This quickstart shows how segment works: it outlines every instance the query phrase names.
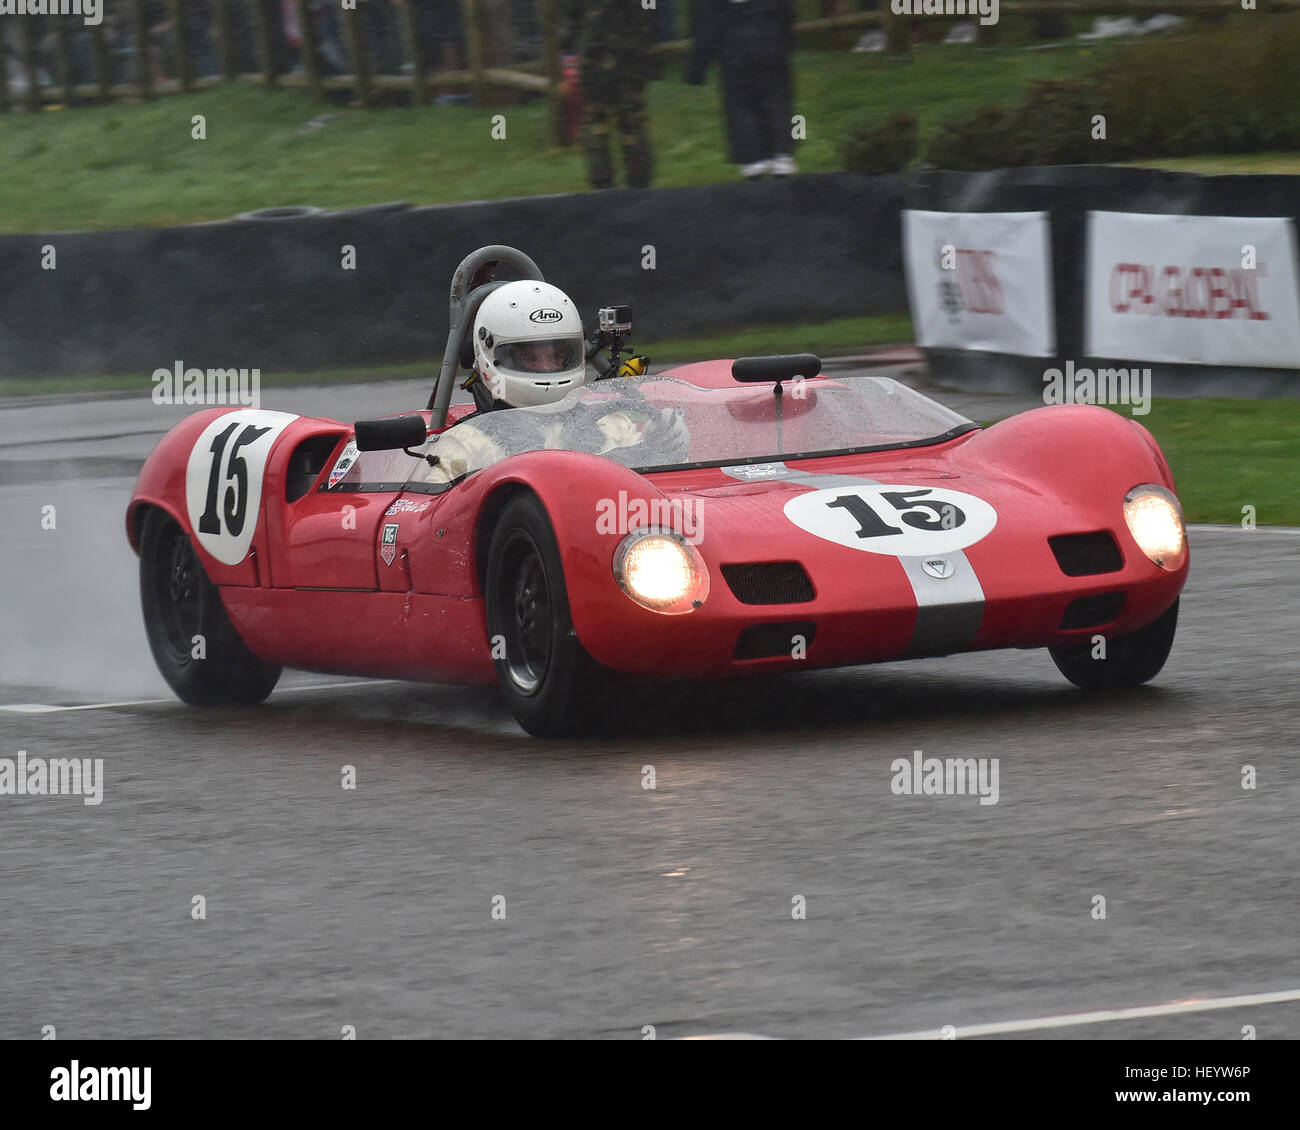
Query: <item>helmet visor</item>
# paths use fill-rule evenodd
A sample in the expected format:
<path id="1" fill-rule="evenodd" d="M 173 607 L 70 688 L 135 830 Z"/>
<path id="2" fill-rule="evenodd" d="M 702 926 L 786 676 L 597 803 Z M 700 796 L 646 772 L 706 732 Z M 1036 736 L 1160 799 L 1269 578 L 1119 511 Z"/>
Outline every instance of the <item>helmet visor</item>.
<path id="1" fill-rule="evenodd" d="M 570 371 L 583 365 L 584 356 L 583 339 L 577 336 L 512 342 L 497 345 L 492 358 L 497 368 L 504 371 L 533 375 L 540 375 Z"/>

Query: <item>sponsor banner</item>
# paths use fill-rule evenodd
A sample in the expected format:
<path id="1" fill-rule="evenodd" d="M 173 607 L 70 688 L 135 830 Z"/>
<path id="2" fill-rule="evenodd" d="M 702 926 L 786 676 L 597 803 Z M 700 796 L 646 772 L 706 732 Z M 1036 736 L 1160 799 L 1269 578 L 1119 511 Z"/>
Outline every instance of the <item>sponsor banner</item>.
<path id="1" fill-rule="evenodd" d="M 1084 352 L 1093 357 L 1231 366 L 1300 367 L 1300 312 L 1296 276 L 1296 240 L 1293 220 L 1282 218 L 1221 217 L 1104 212 L 1096 211 L 1088 215 Z"/>
<path id="2" fill-rule="evenodd" d="M 903 243 L 907 286 L 917 344 L 924 347 L 987 351 L 1028 356 L 1054 356 L 1055 328 L 1050 253 L 1050 227 L 1047 212 L 966 213 L 907 210 L 903 211 Z"/>

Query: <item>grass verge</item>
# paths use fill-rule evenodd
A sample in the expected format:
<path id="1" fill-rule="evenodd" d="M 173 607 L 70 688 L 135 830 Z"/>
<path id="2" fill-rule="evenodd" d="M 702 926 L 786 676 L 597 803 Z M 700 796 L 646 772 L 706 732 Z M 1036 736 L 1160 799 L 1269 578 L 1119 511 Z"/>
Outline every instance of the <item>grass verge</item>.
<path id="1" fill-rule="evenodd" d="M 547 107 L 540 98 L 501 107 L 391 107 L 369 111 L 315 103 L 298 89 L 269 90 L 244 82 L 154 100 L 0 115 L 0 232 L 44 232 L 160 226 L 224 219 L 241 212 L 274 205 L 308 204 L 337 209 L 396 200 L 427 204 L 586 190 L 585 164 L 579 147 L 557 148 L 548 137 Z M 801 50 L 795 53 L 796 110 L 806 119 L 807 137 L 796 148 L 802 170 L 815 172 L 839 169 L 841 143 L 854 129 L 904 109 L 917 113 L 923 137 L 976 105 L 1017 100 L 1033 81 L 1084 72 L 1106 46 L 1068 44 L 1047 52 L 920 44 L 909 62 L 853 52 Z M 704 87 L 687 86 L 677 62 L 647 91 L 658 187 L 697 185 L 737 179 L 726 153 L 716 66 Z M 191 117 L 199 113 L 206 118 L 206 140 L 191 139 Z M 492 115 L 506 115 L 506 139 L 492 138 Z"/>
<path id="2" fill-rule="evenodd" d="M 1153 433 L 1169 462 L 1189 522 L 1239 525 L 1243 519 L 1243 507 L 1253 506 L 1257 525 L 1300 525 L 1300 475 L 1296 437 L 1300 435 L 1300 399 L 1244 400 L 1214 398 L 1197 400 L 1161 399 L 1153 401 L 1151 413 L 1140 421 Z"/>

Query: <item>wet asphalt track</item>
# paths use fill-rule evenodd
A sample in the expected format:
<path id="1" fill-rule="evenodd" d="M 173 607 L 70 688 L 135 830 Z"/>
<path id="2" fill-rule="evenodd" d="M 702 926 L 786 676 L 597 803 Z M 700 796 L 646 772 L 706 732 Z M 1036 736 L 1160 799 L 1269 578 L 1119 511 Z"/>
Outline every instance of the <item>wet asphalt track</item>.
<path id="1" fill-rule="evenodd" d="M 36 1038 L 51 1023 L 61 1037 L 337 1037 L 347 1024 L 361 1037 L 625 1037 L 747 1032 L 790 1037 L 872 1035 L 1300 987 L 1300 776 L 1295 675 L 1300 666 L 1299 534 L 1197 530 L 1176 650 L 1155 685 L 1104 700 L 1074 692 L 1042 652 L 997 653 L 645 694 L 628 703 L 629 732 L 612 740 L 557 744 L 525 738 L 489 692 L 383 683 L 319 690 L 319 676 L 290 675 L 262 709 L 202 714 L 173 702 L 34 714 L 0 710 L 0 756 L 104 758 L 105 798 L 97 808 L 73 798 L 0 797 L 0 1037 Z M 138 400 L 0 407 L 0 703 L 88 704 L 165 696 L 143 642 L 131 555 L 120 530 L 134 469 L 170 420 Z M 1030 1038 L 1237 1038 L 1248 1023 L 1264 1038 L 1300 1037 L 1300 1002 L 1029 1032 Z M 928 756 L 1000 758 L 1000 801 L 893 796 L 889 763 L 919 748 Z M 263 406 L 355 416 L 402 409 L 415 395 L 401 387 L 267 393 Z M 57 529 L 40 530 L 43 505 L 57 506 Z M 191 920 L 192 896 L 207 898 L 207 921 Z M 356 766 L 358 789 L 340 788 L 342 766 Z M 1245 763 L 1257 767 L 1258 789 L 1240 787 Z M 793 896 L 807 898 L 807 920 L 791 920 Z M 1105 921 L 1090 917 L 1095 894 L 1108 901 Z M 491 918 L 495 895 L 505 896 L 506 920 Z M 655 767 L 657 789 L 641 788 L 645 765 Z"/>

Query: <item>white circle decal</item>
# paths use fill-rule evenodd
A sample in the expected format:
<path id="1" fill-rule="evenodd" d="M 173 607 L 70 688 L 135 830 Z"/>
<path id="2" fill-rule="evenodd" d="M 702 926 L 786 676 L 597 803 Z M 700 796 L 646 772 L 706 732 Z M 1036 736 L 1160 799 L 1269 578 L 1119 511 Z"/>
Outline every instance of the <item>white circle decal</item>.
<path id="1" fill-rule="evenodd" d="M 259 517 L 264 470 L 271 447 L 281 432 L 298 417 L 291 414 L 253 409 L 242 409 L 219 415 L 202 430 L 191 451 L 186 470 L 186 502 L 191 529 L 202 548 L 227 566 L 239 564 L 247 554 Z"/>
<path id="2" fill-rule="evenodd" d="M 969 494 L 945 488 L 889 484 L 865 484 L 810 491 L 787 501 L 783 512 L 792 523 L 813 535 L 849 548 L 890 556 L 934 556 L 961 550 L 981 540 L 996 527 L 997 513 L 988 502 Z"/>

